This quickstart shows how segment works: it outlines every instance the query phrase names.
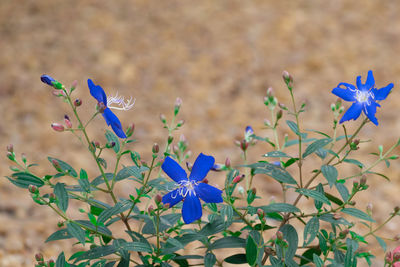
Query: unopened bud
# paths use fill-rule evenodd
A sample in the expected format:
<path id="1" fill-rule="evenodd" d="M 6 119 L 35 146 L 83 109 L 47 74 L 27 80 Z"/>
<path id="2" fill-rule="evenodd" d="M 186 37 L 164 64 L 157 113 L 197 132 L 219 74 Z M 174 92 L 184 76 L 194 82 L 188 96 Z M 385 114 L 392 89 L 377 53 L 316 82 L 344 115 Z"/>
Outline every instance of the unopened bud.
<path id="1" fill-rule="evenodd" d="M 180 108 L 182 104 L 182 99 L 178 97 L 179 98 L 176 98 L 174 109 L 174 113 L 176 116 L 179 112 Z"/>
<path id="2" fill-rule="evenodd" d="M 58 123 L 52 123 L 51 125 L 52 129 L 58 132 L 63 132 L 64 130 L 64 126 Z"/>
<path id="3" fill-rule="evenodd" d="M 264 119 L 264 125 L 267 126 L 271 126 L 271 124 L 270 120 L 266 119 Z"/>
<path id="4" fill-rule="evenodd" d="M 22 153 L 21 156 L 22 161 L 25 163 L 27 162 L 26 154 L 24 153 Z"/>
<path id="5" fill-rule="evenodd" d="M 204 178 L 202 181 L 202 183 L 208 184 L 209 182 L 207 178 Z"/>
<path id="6" fill-rule="evenodd" d="M 400 239 L 400 234 L 398 234 L 392 239 L 395 241 L 399 241 Z"/>
<path id="7" fill-rule="evenodd" d="M 155 197 L 155 201 L 157 204 L 161 202 L 162 200 L 162 198 L 160 194 L 157 194 Z"/>
<path id="8" fill-rule="evenodd" d="M 173 140 L 173 136 L 168 136 L 168 141 L 167 139 L 168 144 L 171 144 Z"/>
<path id="9" fill-rule="evenodd" d="M 186 166 L 189 171 L 191 171 L 193 166 L 193 164 L 189 162 L 186 162 Z"/>
<path id="10" fill-rule="evenodd" d="M 339 234 L 339 237 L 342 239 L 344 239 L 347 235 L 349 233 L 349 229 L 345 228 L 347 229 L 342 230 Z"/>
<path id="11" fill-rule="evenodd" d="M 56 200 L 56 195 L 54 193 L 50 193 L 49 196 L 49 201 L 51 202 L 55 202 Z"/>
<path id="12" fill-rule="evenodd" d="M 7 151 L 11 153 L 15 152 L 14 151 L 14 149 L 13 144 L 9 144 L 8 146 L 7 144 Z"/>
<path id="13" fill-rule="evenodd" d="M 99 113 L 104 113 L 105 109 L 107 108 L 105 104 L 103 102 L 99 102 L 97 105 L 97 109 Z"/>
<path id="14" fill-rule="evenodd" d="M 392 261 L 392 254 L 390 251 L 386 253 L 385 256 L 385 260 L 387 263 L 391 263 Z"/>
<path id="15" fill-rule="evenodd" d="M 357 145 L 360 143 L 360 139 L 354 139 L 353 142 L 356 146 Z"/>
<path id="16" fill-rule="evenodd" d="M 334 215 L 333 213 L 333 218 L 334 220 L 338 220 L 342 219 L 342 216 L 340 214 L 336 213 Z"/>
<path id="17" fill-rule="evenodd" d="M 28 188 L 29 192 L 33 194 L 37 193 L 38 192 L 38 188 L 34 185 L 29 185 Z"/>
<path id="18" fill-rule="evenodd" d="M 288 71 L 284 70 L 282 74 L 283 79 L 287 85 L 288 84 L 291 82 L 293 82 L 293 78 L 292 77 L 289 73 Z"/>
<path id="19" fill-rule="evenodd" d="M 78 84 L 78 81 L 76 80 L 74 80 L 71 85 L 71 91 L 75 90 Z"/>
<path id="20" fill-rule="evenodd" d="M 265 212 L 260 208 L 257 209 L 257 214 L 259 218 L 264 218 L 265 216 Z"/>
<path id="21" fill-rule="evenodd" d="M 367 212 L 370 214 L 372 213 L 373 206 L 372 203 L 368 203 L 366 207 Z"/>
<path id="22" fill-rule="evenodd" d="M 128 128 L 126 134 L 128 137 L 132 136 L 133 132 L 134 134 L 135 125 L 133 122 Z"/>
<path id="23" fill-rule="evenodd" d="M 239 175 L 235 177 L 232 181 L 233 184 L 236 184 L 240 182 L 244 179 L 245 175 L 243 174 L 241 175 Z"/>
<path id="24" fill-rule="evenodd" d="M 175 145 L 171 148 L 173 148 L 173 152 L 176 154 L 180 153 L 179 152 L 179 149 L 177 145 Z"/>
<path id="25" fill-rule="evenodd" d="M 251 190 L 254 195 L 256 195 L 257 190 L 254 186 Z"/>
<path id="26" fill-rule="evenodd" d="M 67 114 L 66 116 L 65 114 L 64 118 L 65 126 L 66 124 L 67 128 L 72 128 L 72 124 Z"/>
<path id="27" fill-rule="evenodd" d="M 279 120 L 281 117 L 282 119 L 283 111 L 281 110 L 279 110 L 276 115 L 276 119 Z"/>
<path id="28" fill-rule="evenodd" d="M 166 122 L 166 118 L 164 114 L 160 114 L 160 118 L 161 122 L 165 124 Z"/>
<path id="29" fill-rule="evenodd" d="M 352 206 L 355 206 L 356 202 L 357 201 L 351 200 L 353 201 L 349 201 L 348 204 Z"/>
<path id="30" fill-rule="evenodd" d="M 51 162 L 53 166 L 57 171 L 62 172 L 62 169 L 59 162 L 57 160 L 53 159 Z"/>
<path id="31" fill-rule="evenodd" d="M 393 258 L 394 262 L 398 262 L 400 259 L 400 252 L 394 252 L 393 254 Z"/>
<path id="32" fill-rule="evenodd" d="M 98 141 L 93 141 L 93 145 L 97 148 L 100 148 L 100 142 Z"/>
<path id="33" fill-rule="evenodd" d="M 112 148 L 115 147 L 116 143 L 113 141 L 106 144 L 107 149 L 108 148 Z"/>
<path id="34" fill-rule="evenodd" d="M 241 149 L 244 151 L 246 151 L 249 145 L 249 144 L 246 140 L 242 140 L 240 144 Z"/>
<path id="35" fill-rule="evenodd" d="M 62 227 L 64 226 L 64 222 L 62 221 L 61 221 L 57 223 L 57 226 L 61 228 Z"/>
<path id="36" fill-rule="evenodd" d="M 151 214 L 152 213 L 154 209 L 153 205 L 150 205 L 148 208 L 148 213 Z"/>
<path id="37" fill-rule="evenodd" d="M 177 127 L 180 127 L 184 125 L 185 121 L 184 120 L 180 120 L 179 122 L 178 120 Z"/>
<path id="38" fill-rule="evenodd" d="M 225 166 L 226 168 L 230 168 L 231 166 L 231 162 L 230 158 L 227 157 L 225 161 Z"/>
<path id="39" fill-rule="evenodd" d="M 165 205 L 164 203 L 164 208 L 167 209 L 171 208 L 170 207 L 170 203 L 166 203 Z"/>
<path id="40" fill-rule="evenodd" d="M 284 237 L 282 232 L 280 231 L 279 230 L 276 234 L 277 239 L 282 240 L 283 240 Z"/>
<path id="41" fill-rule="evenodd" d="M 269 104 L 269 98 L 268 97 L 264 97 L 263 100 L 264 103 L 267 107 Z"/>
<path id="42" fill-rule="evenodd" d="M 285 110 L 288 108 L 284 105 L 286 104 L 280 103 L 278 103 L 278 105 L 281 109 Z"/>
<path id="43" fill-rule="evenodd" d="M 55 263 L 53 259 L 50 259 L 47 263 L 49 267 L 54 267 L 55 265 Z"/>
<path id="44" fill-rule="evenodd" d="M 394 212 L 397 213 L 399 212 L 400 208 L 399 206 L 397 206 L 394 208 Z"/>
<path id="45" fill-rule="evenodd" d="M 159 151 L 159 145 L 156 143 L 154 143 L 152 149 L 153 154 L 157 154 Z"/>
<path id="46" fill-rule="evenodd" d="M 6 154 L 8 159 L 9 159 L 13 161 L 15 160 L 14 154 L 10 152 L 6 152 L 8 153 Z"/>
<path id="47" fill-rule="evenodd" d="M 43 261 L 43 255 L 41 253 L 37 253 L 36 255 L 35 253 L 35 257 L 36 261 Z"/>
<path id="48" fill-rule="evenodd" d="M 365 185 L 367 180 L 367 179 L 365 175 L 363 175 L 360 180 L 360 185 Z"/>
<path id="49" fill-rule="evenodd" d="M 267 93 L 267 97 L 273 97 L 273 88 L 271 87 L 270 86 L 267 90 L 266 95 Z"/>
<path id="50" fill-rule="evenodd" d="M 74 104 L 75 107 L 78 107 L 82 105 L 82 100 L 78 98 L 79 99 L 75 99 Z"/>

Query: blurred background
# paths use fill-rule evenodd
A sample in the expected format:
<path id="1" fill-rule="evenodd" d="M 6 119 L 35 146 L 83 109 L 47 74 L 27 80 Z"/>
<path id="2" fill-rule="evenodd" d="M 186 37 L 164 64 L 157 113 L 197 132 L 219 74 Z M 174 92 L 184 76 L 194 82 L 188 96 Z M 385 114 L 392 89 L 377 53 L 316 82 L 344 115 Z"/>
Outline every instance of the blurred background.
<path id="1" fill-rule="evenodd" d="M 67 105 L 52 95 L 51 88 L 40 82 L 40 75 L 47 73 L 68 86 L 76 79 L 79 85 L 74 95 L 84 100 L 80 110 L 84 119 L 89 119 L 96 103 L 90 96 L 86 84 L 86 79 L 91 78 L 111 95 L 116 93 L 137 99 L 134 108 L 126 112 L 116 112 L 125 128 L 132 123 L 136 125 L 134 136 L 139 141 L 130 147 L 149 159 L 153 143 L 157 142 L 164 148 L 166 133 L 159 120 L 159 114 L 163 113 L 170 119 L 176 97 L 181 97 L 183 101 L 180 118 L 185 120 L 185 126 L 176 135 L 184 134 L 193 153 L 192 162 L 199 152 L 214 155 L 217 161 L 223 163 L 228 156 L 234 164 L 241 164 L 240 151 L 234 144 L 234 140 L 242 138 L 246 125 L 252 125 L 257 135 L 270 136 L 270 132 L 263 128 L 263 119 L 271 116 L 262 101 L 268 87 L 272 87 L 280 102 L 290 105 L 288 94 L 281 77 L 282 70 L 288 70 L 295 79 L 295 93 L 298 103 L 307 102 L 307 112 L 302 115 L 304 129 L 316 129 L 330 131 L 332 118 L 329 106 L 337 99 L 330 91 L 340 82 L 354 83 L 357 75 L 366 76 L 368 70 L 373 70 L 378 89 L 392 82 L 396 85 L 393 92 L 378 111 L 379 128 L 369 123 L 360 134 L 363 140 L 373 139 L 352 157 L 360 157 L 368 163 L 374 160 L 369 152 L 375 152 L 381 143 L 386 149 L 399 138 L 398 78 L 400 74 L 399 48 L 400 42 L 400 2 L 387 0 L 365 1 L 316 1 L 312 0 L 296 1 L 236 1 L 107 1 L 81 0 L 61 1 L 39 0 L 1 0 L 0 5 L 0 148 L 12 142 L 19 157 L 23 151 L 30 161 L 41 165 L 35 169 L 40 176 L 52 168 L 46 156 L 54 156 L 67 161 L 77 169 L 86 168 L 92 177 L 97 176 L 92 160 L 76 138 L 66 133 L 56 133 L 50 127 L 51 122 L 62 122 L 64 114 L 72 115 Z M 0 180 L 0 266 L 33 266 L 34 254 L 39 251 L 54 259 L 63 249 L 69 257 L 73 251 L 69 240 L 43 244 L 47 237 L 56 230 L 58 219 L 52 211 L 33 203 L 27 191 L 13 186 L 5 178 Z M 392 179 L 390 183 L 376 176 L 368 176 L 368 183 L 373 189 L 362 193 L 356 201 L 363 207 L 370 201 L 374 203 L 374 216 L 381 222 L 395 205 L 399 205 L 399 166 L 396 162 L 390 169 L 380 168 Z M 266 204 L 272 198 L 280 199 L 279 186 L 270 178 L 260 176 L 254 181 Z M 105 122 L 97 117 L 89 131 L 93 138 L 104 143 Z M 251 160 L 260 160 L 262 154 L 272 150 L 267 144 L 260 144 L 250 150 Z M 397 218 L 381 231 L 381 235 L 391 238 L 399 233 Z M 376 244 L 367 248 L 380 257 L 373 266 L 382 266 L 383 251 Z M 8 161 L 4 155 L 0 165 L 0 176 L 9 176 Z M 209 178 L 212 184 L 223 183 L 223 175 L 213 173 Z M 345 177 L 358 170 L 351 167 L 339 172 L 340 176 Z M 135 187 L 120 188 L 122 195 L 128 195 Z M 290 131 L 283 122 L 280 131 L 281 136 Z M 360 122 L 347 122 L 349 130 Z M 388 242 L 390 249 L 399 244 Z M 282 121 L 292 118 L 285 114 Z"/>

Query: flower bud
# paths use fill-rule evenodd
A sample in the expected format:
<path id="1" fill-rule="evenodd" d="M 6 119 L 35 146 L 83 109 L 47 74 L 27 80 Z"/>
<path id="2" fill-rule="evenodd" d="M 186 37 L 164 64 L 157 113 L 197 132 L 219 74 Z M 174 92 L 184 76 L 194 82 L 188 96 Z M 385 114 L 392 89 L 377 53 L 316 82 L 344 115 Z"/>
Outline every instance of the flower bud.
<path id="1" fill-rule="evenodd" d="M 63 171 L 60 165 L 59 161 L 58 161 L 54 159 L 51 161 L 51 162 L 54 168 L 59 172 L 63 172 Z"/>
<path id="2" fill-rule="evenodd" d="M 54 193 L 50 193 L 49 196 L 49 201 L 51 202 L 55 202 L 56 200 L 56 195 Z"/>
<path id="3" fill-rule="evenodd" d="M 164 203 L 164 208 L 167 209 L 171 208 L 170 207 L 170 203 L 166 203 L 165 205 Z"/>
<path id="4" fill-rule="evenodd" d="M 99 141 L 93 141 L 93 145 L 97 148 L 100 148 L 100 144 Z"/>
<path id="5" fill-rule="evenodd" d="M 38 192 L 38 188 L 34 185 L 29 185 L 28 188 L 29 192 L 33 194 L 37 193 Z"/>
<path id="6" fill-rule="evenodd" d="M 400 211 L 400 207 L 398 206 L 397 205 L 394 209 L 394 212 L 397 213 Z"/>
<path id="7" fill-rule="evenodd" d="M 167 139 L 168 144 L 171 144 L 173 140 L 173 136 L 168 136 L 168 141 Z"/>
<path id="8" fill-rule="evenodd" d="M 106 148 L 111 148 L 115 147 L 116 144 L 113 140 L 112 142 L 110 142 L 106 144 Z"/>
<path id="9" fill-rule="evenodd" d="M 66 116 L 65 114 L 64 118 L 65 126 L 66 124 L 67 128 L 72 128 L 72 124 L 67 114 Z"/>
<path id="10" fill-rule="evenodd" d="M 99 102 L 97 105 L 97 109 L 99 113 L 104 113 L 105 109 L 107 108 L 105 104 L 103 102 Z"/>
<path id="11" fill-rule="evenodd" d="M 157 204 L 161 202 L 162 200 L 162 198 L 160 194 L 157 194 L 155 197 L 155 201 Z"/>
<path id="12" fill-rule="evenodd" d="M 52 129 L 58 132 L 63 132 L 64 130 L 64 126 L 58 123 L 52 123 L 51 125 Z"/>
<path id="13" fill-rule="evenodd" d="M 271 124 L 270 120 L 266 119 L 264 119 L 264 125 L 267 126 L 271 126 Z"/>
<path id="14" fill-rule="evenodd" d="M 349 201 L 348 204 L 352 206 L 355 206 L 356 202 L 357 201 L 351 200 L 353 201 Z"/>
<path id="15" fill-rule="evenodd" d="M 179 112 L 180 108 L 182 104 L 182 99 L 178 97 L 179 98 L 176 98 L 174 109 L 174 111 L 175 117 Z"/>
<path id="16" fill-rule="evenodd" d="M 71 85 L 71 91 L 75 90 L 78 84 L 78 81 L 76 80 L 74 80 Z"/>
<path id="17" fill-rule="evenodd" d="M 257 209 L 257 214 L 259 218 L 264 218 L 265 216 L 265 212 L 260 208 Z"/>
<path id="18" fill-rule="evenodd" d="M 345 228 L 347 229 L 342 230 L 339 234 L 339 237 L 342 239 L 344 239 L 347 235 L 349 233 L 349 229 Z"/>
<path id="19" fill-rule="evenodd" d="M 400 239 L 400 234 L 399 234 L 395 235 L 396 236 L 392 239 L 395 241 L 399 241 Z"/>
<path id="20" fill-rule="evenodd" d="M 15 152 L 14 151 L 14 149 L 13 144 L 9 144 L 8 146 L 7 144 L 7 151 L 11 153 Z"/>
<path id="21" fill-rule="evenodd" d="M 226 168 L 230 168 L 231 166 L 231 161 L 229 157 L 227 157 L 225 161 L 225 166 Z"/>
<path id="22" fill-rule="evenodd" d="M 193 164 L 189 162 L 186 162 L 186 166 L 189 171 L 191 171 L 193 166 Z"/>
<path id="23" fill-rule="evenodd" d="M 284 70 L 282 74 L 283 79 L 286 84 L 292 83 L 293 81 L 293 77 L 287 72 L 289 71 Z"/>
<path id="24" fill-rule="evenodd" d="M 128 137 L 132 136 L 133 132 L 134 134 L 135 125 L 133 122 L 128 128 L 126 134 Z"/>
<path id="25" fill-rule="evenodd" d="M 284 105 L 286 104 L 280 103 L 278 103 L 278 105 L 281 109 L 285 110 L 288 108 Z"/>
<path id="26" fill-rule="evenodd" d="M 394 262 L 396 262 L 400 260 L 400 252 L 394 252 L 393 254 L 393 258 Z"/>
<path id="27" fill-rule="evenodd" d="M 50 86 L 53 86 L 53 82 L 56 82 L 56 80 L 50 76 L 49 75 L 45 75 L 45 74 L 41 76 L 41 81 L 46 84 Z"/>
<path id="28" fill-rule="evenodd" d="M 245 175 L 243 174 L 241 175 L 239 175 L 235 177 L 232 181 L 233 184 L 236 184 L 240 182 L 244 179 Z"/>
<path id="29" fill-rule="evenodd" d="M 159 151 L 159 145 L 156 143 L 154 143 L 152 149 L 153 154 L 157 154 Z"/>
<path id="30" fill-rule="evenodd" d="M 282 119 L 283 111 L 281 110 L 279 110 L 276 115 L 276 119 L 279 120 L 281 117 Z"/>
<path id="31" fill-rule="evenodd" d="M 245 141 L 247 140 L 242 140 L 240 144 L 240 146 L 242 150 L 242 151 L 246 151 L 248 147 L 249 143 L 247 142 Z"/>
<path id="32" fill-rule="evenodd" d="M 74 105 L 76 107 L 78 107 L 82 105 L 82 100 L 78 98 L 76 100 L 75 98 Z"/>
<path id="33" fill-rule="evenodd" d="M 64 226 L 64 222 L 63 221 L 59 221 L 57 224 L 58 228 L 59 226 L 60 228 Z"/>
<path id="34" fill-rule="evenodd" d="M 254 186 L 251 190 L 254 195 L 256 195 L 257 190 Z"/>
<path id="35" fill-rule="evenodd" d="M 273 89 L 274 88 L 270 87 L 268 88 L 266 93 L 267 97 L 273 97 Z"/>
<path id="36" fill-rule="evenodd" d="M 209 183 L 208 179 L 206 178 L 205 178 L 200 182 L 207 184 Z"/>
<path id="37" fill-rule="evenodd" d="M 365 185 L 366 183 L 367 178 L 365 177 L 367 176 L 363 175 L 362 176 L 360 180 L 360 185 Z"/>
<path id="38" fill-rule="evenodd" d="M 367 213 L 371 215 L 372 213 L 373 206 L 372 203 L 368 203 L 366 207 Z"/>
<path id="39" fill-rule="evenodd" d="M 175 145 L 171 148 L 173 148 L 173 152 L 176 154 L 180 153 L 179 152 L 179 149 L 177 145 Z"/>
<path id="40" fill-rule="evenodd" d="M 7 158 L 13 161 L 15 160 L 15 157 L 13 153 L 9 152 L 8 151 L 6 155 L 7 157 Z"/>
<path id="41" fill-rule="evenodd" d="M 55 265 L 55 263 L 53 259 L 50 259 L 47 263 L 49 267 L 54 267 Z"/>
<path id="42" fill-rule="evenodd" d="M 154 209 L 153 205 L 149 205 L 148 209 L 148 213 L 151 214 L 154 210 Z"/>
<path id="43" fill-rule="evenodd" d="M 176 126 L 176 127 L 180 127 L 184 125 L 185 121 L 184 120 L 180 120 L 180 122 L 179 120 Z"/>
<path id="44" fill-rule="evenodd" d="M 43 261 L 44 259 L 43 260 L 43 255 L 41 253 L 37 253 L 36 255 L 35 253 L 35 257 L 36 261 Z"/>
<path id="45" fill-rule="evenodd" d="M 166 122 L 166 118 L 164 114 L 160 114 L 160 118 L 161 122 L 165 124 Z"/>
<path id="46" fill-rule="evenodd" d="M 385 255 L 385 261 L 388 263 L 392 262 L 392 254 L 389 250 Z"/>
<path id="47" fill-rule="evenodd" d="M 27 162 L 26 154 L 24 153 L 22 153 L 21 156 L 22 161 L 25 163 Z"/>
<path id="48" fill-rule="evenodd" d="M 279 230 L 276 234 L 277 239 L 282 240 L 283 240 L 284 237 L 282 232 L 280 231 Z"/>

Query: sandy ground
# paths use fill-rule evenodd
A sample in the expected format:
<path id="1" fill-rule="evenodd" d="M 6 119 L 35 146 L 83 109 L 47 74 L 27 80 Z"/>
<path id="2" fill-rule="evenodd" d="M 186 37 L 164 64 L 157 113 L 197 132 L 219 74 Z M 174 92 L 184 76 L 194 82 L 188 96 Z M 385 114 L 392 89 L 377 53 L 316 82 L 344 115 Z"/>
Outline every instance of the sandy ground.
<path id="1" fill-rule="evenodd" d="M 71 114 L 67 106 L 62 104 L 39 79 L 41 74 L 48 73 L 66 84 L 78 81 L 77 95 L 84 103 L 80 110 L 86 120 L 96 104 L 86 88 L 86 78 L 92 78 L 110 93 L 118 93 L 136 98 L 136 105 L 130 112 L 117 112 L 124 126 L 135 123 L 137 143 L 132 147 L 148 158 L 153 142 L 165 144 L 165 131 L 159 121 L 159 114 L 164 113 L 170 118 L 175 98 L 183 98 L 182 117 L 187 123 L 177 135 L 185 134 L 194 156 L 201 152 L 214 155 L 220 163 L 229 155 L 235 165 L 241 163 L 239 149 L 232 143 L 242 135 L 246 125 L 251 124 L 258 135 L 269 136 L 269 132 L 263 129 L 263 120 L 270 115 L 261 100 L 270 85 L 281 102 L 289 104 L 289 98 L 280 76 L 285 68 L 295 77 L 297 102 L 307 102 L 307 112 L 303 115 L 305 127 L 329 131 L 331 118 L 329 106 L 336 98 L 329 92 L 340 82 L 354 83 L 357 75 L 365 75 L 369 69 L 373 69 L 378 88 L 394 81 L 396 88 L 378 111 L 379 127 L 368 125 L 362 132 L 362 139 L 373 139 L 356 155 L 371 163 L 374 158 L 367 153 L 376 151 L 380 143 L 386 148 L 397 140 L 400 127 L 398 118 L 398 78 L 400 74 L 400 62 L 397 57 L 400 41 L 400 2 L 387 0 L 373 1 L 199 1 L 106 1 L 80 0 L 63 1 L 35 0 L 1 0 L 0 5 L 0 148 L 13 143 L 18 155 L 24 151 L 31 162 L 39 163 L 38 174 L 43 175 L 51 166 L 45 158 L 49 155 L 64 159 L 77 168 L 87 168 L 92 178 L 96 174 L 88 154 L 71 135 L 51 131 L 50 123 L 62 121 L 64 114 Z M 43 243 L 48 235 L 57 229 L 58 218 L 50 211 L 33 203 L 28 193 L 11 185 L 5 178 L 0 183 L 0 266 L 32 266 L 34 253 L 41 251 L 48 257 L 54 257 L 63 249 L 71 255 L 70 242 Z M 357 201 L 361 207 L 372 200 L 377 221 L 382 221 L 395 205 L 399 205 L 399 165 L 395 163 L 385 173 L 392 178 L 392 184 L 372 175 L 369 180 L 372 190 L 363 193 Z M 266 202 L 272 197 L 280 199 L 279 186 L 268 178 L 259 176 L 255 183 Z M 98 118 L 89 131 L 93 138 L 104 142 L 105 122 Z M 396 219 L 381 231 L 383 236 L 392 237 L 398 233 L 399 220 Z M 250 158 L 256 160 L 271 148 L 264 144 L 251 149 Z M 8 163 L 4 156 L 0 168 L 0 176 L 9 175 Z M 374 242 L 369 248 L 382 259 L 382 252 Z M 129 186 L 120 189 L 122 195 L 127 195 L 134 190 Z M 213 173 L 214 183 L 222 183 L 224 177 Z M 342 177 L 356 170 L 350 168 L 339 171 Z M 280 135 L 290 131 L 283 124 Z M 379 258 L 373 266 L 383 265 Z M 348 123 L 351 130 L 358 123 Z M 389 242 L 391 248 L 397 245 Z"/>

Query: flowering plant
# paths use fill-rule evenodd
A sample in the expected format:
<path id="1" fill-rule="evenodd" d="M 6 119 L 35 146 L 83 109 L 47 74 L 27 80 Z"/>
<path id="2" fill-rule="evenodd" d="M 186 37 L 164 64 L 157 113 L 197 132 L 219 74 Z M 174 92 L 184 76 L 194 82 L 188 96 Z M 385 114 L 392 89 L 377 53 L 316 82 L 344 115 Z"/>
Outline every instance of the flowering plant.
<path id="1" fill-rule="evenodd" d="M 108 98 L 102 87 L 91 80 L 87 81 L 90 93 L 97 102 L 96 108 L 87 123 L 81 119 L 79 109 L 82 104 L 80 99 L 72 100 L 77 83 L 68 88 L 47 74 L 41 77 L 42 82 L 52 87 L 56 96 L 64 100 L 71 108 L 76 127 L 67 114 L 63 124 L 53 122 L 52 127 L 57 132 L 70 132 L 79 138 L 99 171 L 92 175 L 82 168 L 79 172 L 64 160 L 48 157 L 56 173 L 38 177 L 34 170 L 35 164 L 28 164 L 27 158 L 17 159 L 13 145 L 7 146 L 7 157 L 13 164 L 12 173 L 7 179 L 17 187 L 28 189 L 35 203 L 51 208 L 60 218 L 59 229 L 49 236 L 46 242 L 75 238 L 80 249 L 71 255 L 61 252 L 55 260 L 46 260 L 40 253 L 36 255 L 37 266 L 191 266 L 222 266 L 226 263 L 254 266 L 354 266 L 363 261 L 371 265 L 374 255 L 359 249 L 375 239 L 386 252 L 388 238 L 379 237 L 378 231 L 400 213 L 399 206 L 385 219 L 375 218 L 371 206 L 358 208 L 353 197 L 369 189 L 367 181 L 377 175 L 387 178 L 373 169 L 383 161 L 389 167 L 392 160 L 399 158 L 391 152 L 400 145 L 400 139 L 385 151 L 379 146 L 374 163 L 366 165 L 356 159 L 358 149 L 364 142 L 359 136 L 362 128 L 370 122 L 377 125 L 376 108 L 382 106 L 377 102 L 386 99 L 393 87 L 392 83 L 380 89 L 376 89 L 373 74 L 369 70 L 365 85 L 358 76 L 356 86 L 348 83 L 339 83 L 332 93 L 353 104 L 345 113 L 340 99 L 331 105 L 333 121 L 332 133 L 303 129 L 301 121 L 306 104 L 297 105 L 294 95 L 292 75 L 284 71 L 283 77 L 292 101 L 290 108 L 275 97 L 271 88 L 263 100 L 273 119 L 264 123 L 272 136 L 258 136 L 251 126 L 247 126 L 242 140 L 236 142 L 244 162 L 233 166 L 228 156 L 224 164 L 216 163 L 211 151 L 199 155 L 193 164 L 186 162 L 190 175 L 180 166 L 191 157 L 185 139 L 174 142 L 175 131 L 183 126 L 183 121 L 176 122 L 182 102 L 178 97 L 170 123 L 163 114 L 160 119 L 168 133 L 162 153 L 158 144 L 154 144 L 150 160 L 143 160 L 140 154 L 128 146 L 133 142 L 134 124 L 125 130 L 117 116 L 111 109 L 129 110 L 135 102 L 119 96 Z M 266 177 L 270 183 L 278 183 L 282 190 L 279 200 L 266 201 L 253 184 L 254 177 Z M 111 130 L 105 132 L 106 143 L 102 145 L 90 137 L 90 127 L 100 113 Z M 250 146 L 266 144 L 270 147 L 258 162 L 248 162 Z M 392 252 L 388 252 L 384 260 L 386 266 L 397 266 L 400 255 L 398 247 Z M 86 204 L 80 217 L 73 216 L 69 209 L 71 200 Z M 133 189 L 128 198 L 119 197 L 116 183 L 123 183 Z M 361 118 L 357 129 L 349 135 L 345 122 L 358 119 L 363 111 L 366 116 Z M 217 171 L 211 175 L 225 178 L 223 186 L 216 186 L 206 178 L 210 171 Z M 112 172 L 106 171 L 110 164 L 102 156 L 102 152 L 115 155 Z M 278 134 L 278 127 L 287 127 L 294 139 L 286 135 L 282 138 Z M 340 167 L 346 164 L 356 165 L 358 171 L 346 172 Z M 121 157 L 130 157 L 131 166 L 120 166 Z M 286 122 L 282 123 L 283 116 L 288 116 Z M 117 227 L 125 231 L 111 231 Z"/>

